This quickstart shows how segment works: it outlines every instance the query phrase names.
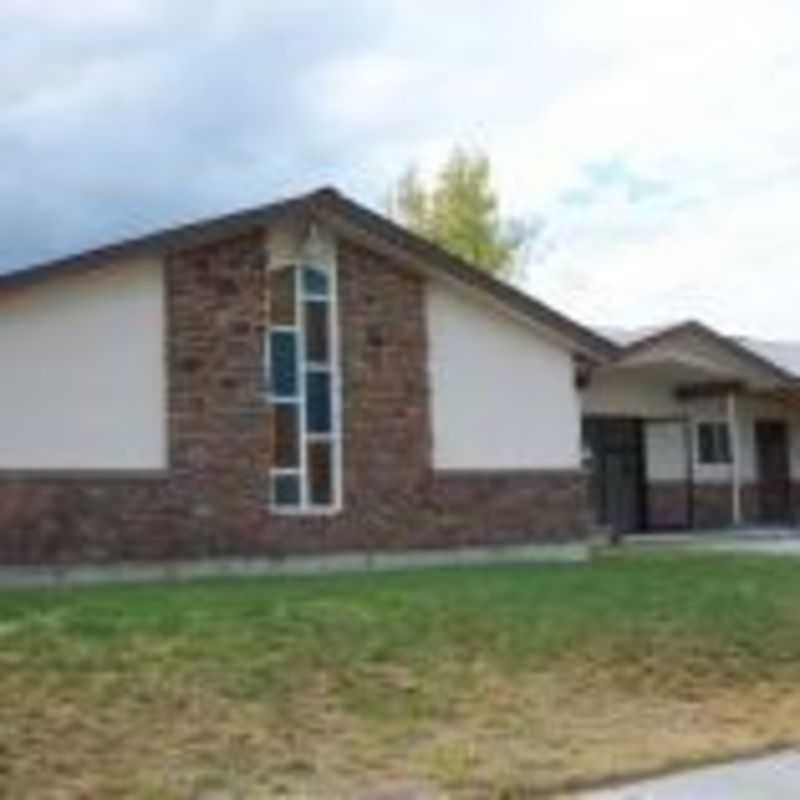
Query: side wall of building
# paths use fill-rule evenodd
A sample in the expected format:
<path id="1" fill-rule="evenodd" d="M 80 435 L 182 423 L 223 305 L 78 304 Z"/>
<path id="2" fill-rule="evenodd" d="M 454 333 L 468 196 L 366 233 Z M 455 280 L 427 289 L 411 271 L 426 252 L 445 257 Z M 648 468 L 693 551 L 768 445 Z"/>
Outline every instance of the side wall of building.
<path id="1" fill-rule="evenodd" d="M 258 227 L 229 239 L 171 253 L 164 258 L 165 314 L 167 467 L 163 470 L 82 472 L 69 469 L 34 471 L 6 468 L 0 472 L 0 564 L 104 563 L 225 556 L 316 554 L 576 540 L 587 534 L 586 479 L 574 463 L 557 469 L 520 467 L 498 470 L 484 464 L 468 470 L 434 469 L 431 382 L 428 366 L 429 331 L 425 279 L 366 247 L 345 241 L 338 244 L 338 286 L 341 323 L 341 355 L 344 503 L 341 513 L 312 516 L 278 515 L 269 510 L 269 482 L 273 448 L 272 411 L 264 383 L 265 343 L 270 307 L 269 235 Z"/>

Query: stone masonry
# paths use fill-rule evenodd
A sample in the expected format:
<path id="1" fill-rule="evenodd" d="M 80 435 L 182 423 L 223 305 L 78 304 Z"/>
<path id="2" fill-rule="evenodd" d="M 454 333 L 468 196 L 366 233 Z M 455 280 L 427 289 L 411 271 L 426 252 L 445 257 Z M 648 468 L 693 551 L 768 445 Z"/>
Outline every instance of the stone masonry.
<path id="1" fill-rule="evenodd" d="M 0 564 L 41 565 L 261 555 L 414 549 L 580 539 L 588 532 L 586 476 L 579 472 L 433 473 L 423 280 L 363 246 L 340 242 L 339 271 L 343 397 L 344 511 L 328 516 L 280 516 L 269 513 L 268 498 L 271 443 L 270 408 L 264 393 L 264 340 L 268 322 L 269 276 L 265 254 L 266 232 L 255 228 L 229 239 L 166 255 L 169 468 L 162 474 L 0 473 Z"/>
<path id="2" fill-rule="evenodd" d="M 685 528 L 690 514 L 688 502 L 689 490 L 686 482 L 652 482 L 647 484 L 648 526 L 651 530 L 667 530 Z M 705 529 L 726 527 L 732 524 L 731 484 L 724 483 L 695 483 L 692 488 L 692 528 Z M 741 501 L 742 519 L 744 523 L 758 524 L 760 520 L 759 487 L 754 483 L 744 483 L 741 488 Z M 795 516 L 797 518 L 800 489 L 796 484 L 791 491 Z"/>

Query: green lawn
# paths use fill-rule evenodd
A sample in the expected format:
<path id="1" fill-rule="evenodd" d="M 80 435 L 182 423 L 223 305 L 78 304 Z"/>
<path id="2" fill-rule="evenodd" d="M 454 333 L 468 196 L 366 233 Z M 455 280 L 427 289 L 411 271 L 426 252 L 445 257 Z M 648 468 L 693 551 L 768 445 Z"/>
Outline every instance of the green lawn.
<path id="1" fill-rule="evenodd" d="M 0 798 L 194 798 L 203 788 L 227 787 L 238 797 L 350 797 L 356 792 L 400 780 L 434 784 L 448 797 L 523 797 L 527 791 L 800 740 L 800 561 L 750 558 L 654 555 L 603 559 L 595 564 L 426 571 L 387 575 L 241 581 L 0 594 Z"/>

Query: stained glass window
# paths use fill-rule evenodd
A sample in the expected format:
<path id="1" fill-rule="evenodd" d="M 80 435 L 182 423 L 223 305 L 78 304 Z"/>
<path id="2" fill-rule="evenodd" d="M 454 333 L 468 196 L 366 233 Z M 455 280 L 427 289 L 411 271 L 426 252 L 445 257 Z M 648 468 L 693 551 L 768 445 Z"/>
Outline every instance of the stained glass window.
<path id="1" fill-rule="evenodd" d="M 296 468 L 300 466 L 299 440 L 299 407 L 297 403 L 281 403 L 275 405 L 273 411 L 273 430 L 274 466 L 281 468 Z"/>
<path id="2" fill-rule="evenodd" d="M 337 507 L 341 502 L 341 477 L 337 472 L 340 461 L 340 433 L 334 411 L 339 405 L 334 396 L 338 366 L 334 344 L 335 292 L 331 273 L 312 267 L 283 267 L 271 274 L 270 293 L 271 300 L 270 367 L 273 403 L 272 502 L 275 508 L 308 511 Z"/>
<path id="3" fill-rule="evenodd" d="M 305 267 L 303 271 L 303 288 L 304 294 L 308 297 L 327 297 L 329 290 L 329 280 L 327 274 L 320 270 L 310 267 Z"/>
<path id="4" fill-rule="evenodd" d="M 330 375 L 326 372 L 308 372 L 306 378 L 306 422 L 308 431 L 314 433 L 329 433 L 331 429 L 331 394 Z"/>
<path id="5" fill-rule="evenodd" d="M 300 504 L 300 476 L 295 474 L 288 475 L 282 474 L 278 474 L 273 478 L 274 482 L 274 489 L 273 500 L 276 506 L 289 507 L 294 507 Z"/>
<path id="6" fill-rule="evenodd" d="M 297 395 L 298 391 L 297 360 L 297 336 L 294 332 L 280 331 L 273 331 L 271 335 L 270 347 L 271 359 L 272 391 L 275 396 L 281 398 L 293 397 Z"/>
<path id="7" fill-rule="evenodd" d="M 329 307 L 327 303 L 315 302 L 307 302 L 305 306 L 305 361 L 320 364 L 328 363 L 330 354 L 329 329 Z"/>
<path id="8" fill-rule="evenodd" d="M 332 476 L 332 466 L 331 441 L 316 441 L 308 443 L 308 452 L 307 456 L 310 500 L 313 505 L 331 505 L 333 493 Z"/>

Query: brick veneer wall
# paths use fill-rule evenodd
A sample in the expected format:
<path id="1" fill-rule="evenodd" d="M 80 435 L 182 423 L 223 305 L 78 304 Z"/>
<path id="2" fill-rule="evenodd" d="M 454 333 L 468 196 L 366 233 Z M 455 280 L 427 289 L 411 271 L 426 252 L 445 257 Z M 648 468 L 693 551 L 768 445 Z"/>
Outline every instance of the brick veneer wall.
<path id="1" fill-rule="evenodd" d="M 685 481 L 679 482 L 666 482 L 648 483 L 645 489 L 647 524 L 649 529 L 668 530 L 685 528 L 689 520 L 689 488 Z"/>
<path id="2" fill-rule="evenodd" d="M 263 393 L 263 361 L 269 289 L 264 253 L 265 232 L 254 230 L 232 239 L 173 254 L 166 259 L 169 468 L 163 475 L 0 474 L 0 564 L 40 564 L 188 558 L 230 555 L 276 555 L 570 540 L 585 536 L 589 520 L 587 483 L 582 472 L 432 473 L 424 282 L 365 248 L 344 243 L 339 252 L 344 434 L 344 512 L 320 517 L 277 516 L 269 513 L 268 495 L 271 441 L 270 410 Z"/>
<path id="3" fill-rule="evenodd" d="M 655 530 L 685 527 L 688 517 L 688 488 L 685 482 L 654 482 L 647 485 L 648 519 L 649 528 Z M 693 528 L 706 529 L 730 526 L 732 522 L 731 488 L 729 483 L 696 483 L 693 487 Z M 741 500 L 742 520 L 746 523 L 759 523 L 759 513 L 758 486 L 754 483 L 744 483 L 741 488 Z M 792 489 L 796 517 L 800 508 L 800 500 L 797 493 L 800 489 L 800 485 L 795 485 Z"/>

